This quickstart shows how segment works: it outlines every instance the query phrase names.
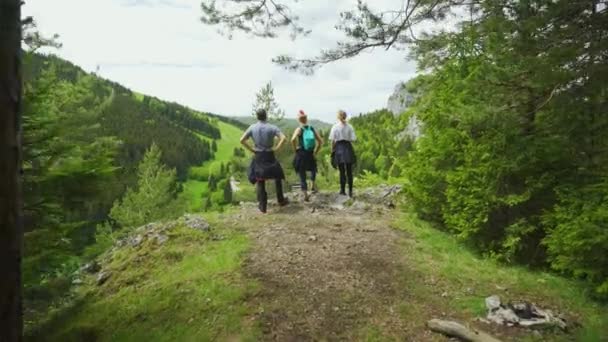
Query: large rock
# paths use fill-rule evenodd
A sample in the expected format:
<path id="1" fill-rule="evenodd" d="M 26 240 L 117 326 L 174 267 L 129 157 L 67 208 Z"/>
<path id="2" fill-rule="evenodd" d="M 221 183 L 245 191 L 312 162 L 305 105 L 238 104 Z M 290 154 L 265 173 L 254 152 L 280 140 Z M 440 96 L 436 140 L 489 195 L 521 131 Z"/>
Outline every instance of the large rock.
<path id="1" fill-rule="evenodd" d="M 531 303 L 525 302 L 508 303 L 506 304 L 502 303 L 500 297 L 495 295 L 489 297 L 485 300 L 488 311 L 487 320 L 500 325 L 511 326 L 520 326 L 532 328 L 539 328 L 558 327 L 563 330 L 567 330 L 567 324 L 565 320 L 558 315 L 556 315 L 550 310 L 546 309 L 542 309 Z"/>
<path id="2" fill-rule="evenodd" d="M 183 221 L 186 226 L 192 229 L 193 229 L 206 232 L 210 231 L 211 228 L 209 224 L 202 216 L 194 215 L 186 215 L 183 217 Z"/>
<path id="3" fill-rule="evenodd" d="M 411 105 L 415 99 L 414 95 L 408 92 L 406 88 L 404 83 L 399 83 L 395 88 L 393 94 L 389 97 L 387 105 L 387 109 L 395 115 L 399 115 L 405 112 Z"/>
<path id="4" fill-rule="evenodd" d="M 409 139 L 415 140 L 419 138 L 422 134 L 422 123 L 415 114 L 409 118 L 408 123 L 405 129 L 396 136 L 396 140 L 400 141 L 406 138 L 411 138 Z"/>
<path id="5" fill-rule="evenodd" d="M 143 242 L 144 241 L 144 237 L 141 235 L 137 235 L 129 238 L 127 242 L 131 247 L 136 247 L 140 246 Z"/>
<path id="6" fill-rule="evenodd" d="M 97 277 L 96 282 L 98 286 L 100 286 L 104 284 L 111 276 L 111 273 L 109 272 L 100 272 Z"/>
<path id="7" fill-rule="evenodd" d="M 399 83 L 395 88 L 394 93 L 389 98 L 387 104 L 387 109 L 397 116 L 402 114 L 412 105 L 416 98 L 414 94 L 410 93 L 406 88 L 405 83 Z M 396 140 L 402 140 L 406 138 L 410 138 L 414 140 L 418 139 L 422 133 L 422 123 L 414 113 L 409 120 L 406 129 L 396 136 Z"/>
<path id="8" fill-rule="evenodd" d="M 86 273 L 93 274 L 99 272 L 101 269 L 101 267 L 97 261 L 91 261 L 80 268 L 80 271 Z"/>

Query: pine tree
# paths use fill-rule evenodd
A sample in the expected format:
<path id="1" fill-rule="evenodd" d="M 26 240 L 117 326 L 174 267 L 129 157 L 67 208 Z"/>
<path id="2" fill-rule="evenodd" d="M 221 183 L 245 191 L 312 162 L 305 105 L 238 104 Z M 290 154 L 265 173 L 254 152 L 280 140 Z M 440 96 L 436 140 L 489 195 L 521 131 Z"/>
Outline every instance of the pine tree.
<path id="1" fill-rule="evenodd" d="M 213 152 L 217 152 L 218 148 L 216 141 L 217 140 L 213 140 L 212 143 L 211 148 Z"/>
<path id="2" fill-rule="evenodd" d="M 223 191 L 224 193 L 224 203 L 228 204 L 232 204 L 233 200 L 233 195 L 231 182 L 229 178 L 227 178 L 225 183 Z"/>
<path id="3" fill-rule="evenodd" d="M 209 196 L 207 196 L 204 204 L 203 209 L 205 212 L 209 211 L 211 209 L 212 205 L 211 197 Z"/>
<path id="4" fill-rule="evenodd" d="M 116 168 L 113 164 L 119 144 L 115 138 L 102 136 L 98 123 L 101 112 L 107 107 L 109 99 L 92 96 L 93 85 L 91 77 L 83 77 L 74 83 L 58 79 L 58 71 L 55 65 L 51 65 L 36 78 L 26 85 L 26 104 L 23 116 L 24 133 L 23 138 L 25 147 L 23 157 L 25 165 L 23 179 L 25 204 L 24 209 L 31 222 L 29 229 L 50 229 L 56 231 L 56 222 L 66 222 L 64 214 L 67 210 L 84 211 L 83 204 L 85 198 L 90 206 L 92 198 L 104 190 L 104 177 L 112 175 Z"/>
<path id="5" fill-rule="evenodd" d="M 252 115 L 255 116 L 256 111 L 259 109 L 266 109 L 268 116 L 268 118 L 272 120 L 279 121 L 283 119 L 285 115 L 285 111 L 281 109 L 276 101 L 274 94 L 274 89 L 271 82 L 268 82 L 265 86 L 261 88 L 259 92 L 256 94 L 256 98 L 253 106 Z"/>
<path id="6" fill-rule="evenodd" d="M 210 192 L 217 190 L 217 181 L 214 175 L 212 174 L 210 174 L 208 180 L 208 188 Z"/>
<path id="7" fill-rule="evenodd" d="M 161 161 L 161 151 L 154 143 L 146 153 L 143 158 L 138 167 L 138 185 L 137 189 L 128 189 L 122 200 L 115 202 L 109 216 L 122 227 L 132 227 L 144 224 L 157 219 L 164 218 L 175 215 L 175 213 L 171 214 L 169 209 L 176 196 L 176 190 L 177 182 L 175 170 L 169 170 Z"/>

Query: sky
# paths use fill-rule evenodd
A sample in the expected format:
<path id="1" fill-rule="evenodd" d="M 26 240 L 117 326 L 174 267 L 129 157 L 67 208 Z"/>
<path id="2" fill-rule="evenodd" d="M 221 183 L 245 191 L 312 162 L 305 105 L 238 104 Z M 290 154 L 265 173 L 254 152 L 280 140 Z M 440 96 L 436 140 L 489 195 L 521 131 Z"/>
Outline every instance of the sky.
<path id="1" fill-rule="evenodd" d="M 337 109 L 343 109 L 353 115 L 384 108 L 396 85 L 415 76 L 416 70 L 414 62 L 406 60 L 407 51 L 379 50 L 364 53 L 355 58 L 326 65 L 310 77 L 292 72 L 272 63 L 272 58 L 283 53 L 301 57 L 314 57 L 321 49 L 333 47 L 343 34 L 335 28 L 341 11 L 354 8 L 357 0 L 299 1 L 293 8 L 302 19 L 302 24 L 313 31 L 309 36 L 292 40 L 287 33 L 273 39 L 254 38 L 245 34 L 237 34 L 230 40 L 217 33 L 217 28 L 200 23 L 200 0 L 27 0 L 23 10 L 25 16 L 33 16 L 41 32 L 48 36 L 58 33 L 63 47 L 52 52 L 90 71 L 98 70 L 100 76 L 120 83 L 135 91 L 183 104 L 197 110 L 229 116 L 245 116 L 251 114 L 256 92 L 268 82 L 272 80 L 277 101 L 289 117 L 296 117 L 298 110 L 303 109 L 313 118 L 333 122 Z M 400 7 L 402 0 L 374 0 L 374 5 L 387 9 Z"/>

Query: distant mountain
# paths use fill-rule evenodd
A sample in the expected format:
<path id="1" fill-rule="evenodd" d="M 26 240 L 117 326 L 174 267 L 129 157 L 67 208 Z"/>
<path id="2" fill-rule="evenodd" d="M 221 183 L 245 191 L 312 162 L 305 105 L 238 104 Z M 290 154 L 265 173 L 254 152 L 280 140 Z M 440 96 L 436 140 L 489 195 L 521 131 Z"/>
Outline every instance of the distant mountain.
<path id="1" fill-rule="evenodd" d="M 289 132 L 295 130 L 299 125 L 298 119 L 291 119 L 285 118 L 279 121 L 274 120 L 270 120 L 270 122 L 278 126 L 281 130 Z M 329 130 L 333 125 L 320 120 L 313 119 L 309 121 L 309 124 L 319 130 Z M 257 121 L 252 115 L 247 117 L 233 117 L 231 118 L 242 123 L 246 125 L 251 125 Z"/>

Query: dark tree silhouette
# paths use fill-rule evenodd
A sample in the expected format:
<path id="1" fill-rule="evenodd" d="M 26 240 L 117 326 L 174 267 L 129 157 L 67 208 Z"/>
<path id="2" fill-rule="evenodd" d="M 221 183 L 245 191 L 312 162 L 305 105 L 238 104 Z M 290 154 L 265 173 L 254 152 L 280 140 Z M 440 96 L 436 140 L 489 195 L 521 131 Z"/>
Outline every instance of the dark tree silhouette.
<path id="1" fill-rule="evenodd" d="M 22 88 L 21 61 L 21 0 L 0 0 L 0 133 L 1 139 L 0 187 L 0 341 L 21 341 L 23 333 L 21 298 L 21 275 L 22 233 L 21 205 L 22 201 L 19 177 L 21 168 L 20 123 Z"/>

